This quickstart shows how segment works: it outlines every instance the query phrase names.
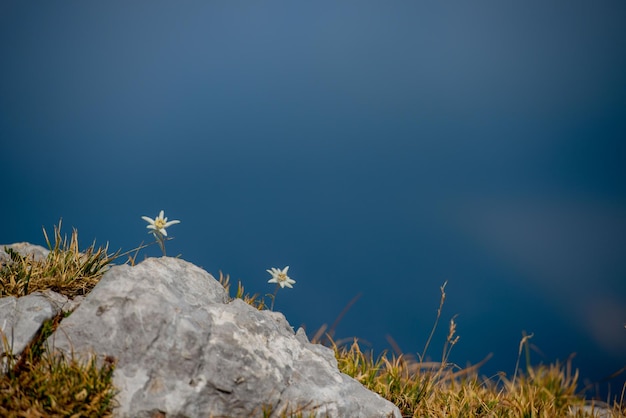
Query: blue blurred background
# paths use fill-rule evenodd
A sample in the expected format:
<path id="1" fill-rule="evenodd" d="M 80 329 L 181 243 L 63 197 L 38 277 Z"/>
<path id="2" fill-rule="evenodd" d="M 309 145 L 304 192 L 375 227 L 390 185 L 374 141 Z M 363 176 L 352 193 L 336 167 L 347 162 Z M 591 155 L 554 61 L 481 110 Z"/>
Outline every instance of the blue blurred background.
<path id="1" fill-rule="evenodd" d="M 159 211 L 182 222 L 169 229 L 168 255 L 178 254 L 217 276 L 220 270 L 243 283 L 250 293 L 273 293 L 266 268 L 288 266 L 296 287 L 279 291 L 275 305 L 295 328 L 304 324 L 310 336 L 323 324 L 331 324 L 352 298 L 361 295 L 336 328 L 335 338 L 359 337 L 377 351 L 389 348 L 387 334 L 407 353 L 421 353 L 436 316 L 442 283 L 448 282 L 441 322 L 427 355 L 440 360 L 449 320 L 455 315 L 460 338 L 449 359 L 463 367 L 493 354 L 481 373 L 514 372 L 522 332 L 534 333 L 533 363 L 566 360 L 572 352 L 585 384 L 594 384 L 592 394 L 619 395 L 625 376 L 602 380 L 626 365 L 626 12 L 623 0 L 598 2 L 282 2 L 9 2 L 0 2 L 0 168 L 1 172 L 0 243 L 27 241 L 43 245 L 42 225 L 49 231 L 63 217 L 64 233 L 77 227 L 84 248 L 94 241 L 127 251 L 150 239 L 141 216 L 155 217 Z M 139 257 L 161 255 L 157 246 L 150 246 Z"/>

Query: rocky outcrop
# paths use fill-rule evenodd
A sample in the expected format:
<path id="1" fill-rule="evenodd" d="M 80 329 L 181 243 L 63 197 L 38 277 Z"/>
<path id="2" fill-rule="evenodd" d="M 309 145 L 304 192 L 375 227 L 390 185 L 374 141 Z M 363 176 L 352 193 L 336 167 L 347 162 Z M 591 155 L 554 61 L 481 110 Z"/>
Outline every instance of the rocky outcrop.
<path id="1" fill-rule="evenodd" d="M 114 375 L 114 384 L 118 390 L 116 415 L 122 417 L 176 416 L 181 417 L 219 417 L 276 416 L 301 411 L 303 416 L 336 417 L 401 417 L 398 408 L 339 371 L 332 351 L 320 345 L 310 343 L 302 329 L 295 333 L 281 313 L 260 311 L 238 299 L 230 301 L 223 287 L 207 272 L 181 259 L 163 257 L 149 259 L 133 267 L 126 265 L 112 267 L 73 313 L 63 320 L 48 342 L 53 349 L 80 356 L 114 357 L 117 363 Z"/>
<path id="2" fill-rule="evenodd" d="M 53 318 L 63 311 L 71 307 L 71 303 L 67 298 L 51 291 L 36 292 L 20 298 L 12 297 L 0 298 L 0 357 L 2 361 L 0 365 L 0 370 L 4 372 L 7 351 L 18 357 L 38 333 L 44 322 Z"/>

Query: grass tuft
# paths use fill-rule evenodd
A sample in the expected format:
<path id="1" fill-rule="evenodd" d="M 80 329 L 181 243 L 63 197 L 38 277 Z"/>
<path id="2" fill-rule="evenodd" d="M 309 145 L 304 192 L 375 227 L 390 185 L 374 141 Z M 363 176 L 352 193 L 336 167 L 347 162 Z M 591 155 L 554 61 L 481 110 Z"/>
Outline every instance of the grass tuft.
<path id="1" fill-rule="evenodd" d="M 84 251 L 79 251 L 78 231 L 73 229 L 70 240 L 61 235 L 61 220 L 58 225 L 54 227 L 54 243 L 51 242 L 44 227 L 43 232 L 47 245 L 50 251 L 45 260 L 35 260 L 34 255 L 23 255 L 5 247 L 5 251 L 9 256 L 9 260 L 0 267 L 0 297 L 10 296 L 21 297 L 37 291 L 49 289 L 71 298 L 89 293 L 98 282 L 111 263 L 116 259 L 117 254 L 107 254 L 108 246 L 96 248 L 95 242 Z"/>
<path id="2" fill-rule="evenodd" d="M 340 370 L 354 378 L 371 390 L 379 394 L 399 407 L 403 417 L 500 417 L 515 418 L 534 417 L 538 418 L 565 417 L 592 417 L 601 406 L 606 412 L 608 417 L 624 417 L 626 412 L 623 402 L 615 402 L 612 407 L 602 403 L 590 404 L 576 393 L 578 374 L 570 374 L 571 365 L 564 366 L 558 363 L 547 366 L 530 367 L 515 379 L 508 380 L 503 374 L 497 381 L 480 377 L 475 370 L 465 371 L 445 363 L 427 363 L 416 360 L 410 356 L 383 353 L 375 359 L 372 352 L 363 352 L 357 341 L 346 347 L 333 346 Z"/>
<path id="3" fill-rule="evenodd" d="M 236 299 L 240 299 L 259 310 L 263 310 L 268 308 L 263 298 L 260 298 L 258 294 L 251 295 L 246 293 L 244 287 L 240 281 L 238 281 L 237 288 L 236 292 L 234 296 L 230 296 L 231 281 L 229 275 L 224 275 L 220 270 L 219 275 L 219 282 L 224 288 L 229 296 L 230 300 Z"/>
<path id="4" fill-rule="evenodd" d="M 108 358 L 101 367 L 97 365 L 95 356 L 86 363 L 79 362 L 72 357 L 68 358 L 58 353 L 51 354 L 45 344 L 46 339 L 54 332 L 63 315 L 62 314 L 44 324 L 38 335 L 18 358 L 7 355 L 6 373 L 0 375 L 0 417 L 109 417 L 113 414 L 115 390 L 112 384 L 112 377 L 115 364 Z"/>

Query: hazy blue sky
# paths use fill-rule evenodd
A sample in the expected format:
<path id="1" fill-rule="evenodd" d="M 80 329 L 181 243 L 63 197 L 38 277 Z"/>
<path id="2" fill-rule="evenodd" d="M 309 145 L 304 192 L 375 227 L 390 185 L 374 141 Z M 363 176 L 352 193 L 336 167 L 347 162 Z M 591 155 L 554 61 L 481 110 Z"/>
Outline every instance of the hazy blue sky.
<path id="1" fill-rule="evenodd" d="M 513 371 L 522 331 L 534 332 L 535 362 L 566 359 L 572 351 L 585 379 L 595 382 L 626 365 L 626 28 L 626 2 L 610 1 L 348 2 L 44 2 L 3 1 L 0 6 L 0 168 L 2 175 L 0 243 L 26 241 L 43 244 L 42 225 L 50 230 L 62 217 L 66 233 L 76 226 L 85 247 L 93 241 L 128 251 L 149 239 L 141 215 L 153 217 L 161 210 L 182 223 L 171 228 L 168 250 L 216 275 L 221 270 L 242 281 L 250 292 L 272 293 L 266 268 L 288 266 L 296 288 L 280 291 L 275 305 L 295 327 L 305 324 L 309 334 L 334 319 L 355 294 L 363 294 L 337 328 L 337 338 L 358 336 L 378 350 L 389 348 L 384 336 L 391 335 L 406 353 L 421 352 L 435 317 L 441 284 L 449 282 L 440 329 L 428 353 L 438 360 L 450 318 L 455 314 L 461 338 L 450 359 L 463 366 L 495 353 L 482 372 Z M 624 375 L 612 381 L 612 392 L 620 391 Z M 160 250 L 152 246 L 140 256 L 158 256 Z"/>

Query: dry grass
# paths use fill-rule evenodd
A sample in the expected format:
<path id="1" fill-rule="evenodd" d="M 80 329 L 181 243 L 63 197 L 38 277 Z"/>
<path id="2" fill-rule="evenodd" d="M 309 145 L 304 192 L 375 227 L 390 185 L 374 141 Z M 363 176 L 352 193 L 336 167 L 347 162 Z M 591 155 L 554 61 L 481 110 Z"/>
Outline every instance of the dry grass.
<path id="1" fill-rule="evenodd" d="M 231 299 L 242 299 L 243 301 L 259 310 L 263 310 L 268 308 L 265 302 L 264 298 L 260 298 L 258 294 L 250 295 L 246 293 L 244 287 L 240 281 L 238 281 L 237 290 L 234 296 L 230 296 L 231 282 L 229 275 L 224 275 L 220 270 L 218 281 L 224 288 Z"/>
<path id="2" fill-rule="evenodd" d="M 383 354 L 375 359 L 371 352 L 363 352 L 356 340 L 348 347 L 334 347 L 340 370 L 353 377 L 371 390 L 378 393 L 398 406 L 404 417 L 496 417 L 519 418 L 534 417 L 538 418 L 567 417 L 593 417 L 594 409 L 603 408 L 612 417 L 626 417 L 626 409 L 623 398 L 610 406 L 602 403 L 591 404 L 576 393 L 577 383 L 577 373 L 571 374 L 569 364 L 565 366 L 558 363 L 547 366 L 530 367 L 514 379 L 509 380 L 503 374 L 495 380 L 479 377 L 476 371 L 456 370 L 453 366 L 442 363 L 422 363 L 408 356 Z M 584 410 L 586 404 L 589 408 Z"/>
<path id="3" fill-rule="evenodd" d="M 462 369 L 448 362 L 450 351 L 458 340 L 454 318 L 450 323 L 440 362 L 423 362 L 440 318 L 445 296 L 445 284 L 441 288 L 441 299 L 435 323 L 421 355 L 389 354 L 385 352 L 376 358 L 372 352 L 363 352 L 356 338 L 350 346 L 332 344 L 341 371 L 353 377 L 369 389 L 379 394 L 399 407 L 403 417 L 473 417 L 518 418 L 587 417 L 626 418 L 625 385 L 619 399 L 614 399 L 612 403 L 590 402 L 577 392 L 578 382 L 578 371 L 572 372 L 571 358 L 564 366 L 558 362 L 548 365 L 532 366 L 530 362 L 529 336 L 524 335 L 520 343 L 518 361 L 513 377 L 509 379 L 503 372 L 496 379 L 480 377 L 478 373 L 481 364 Z M 526 354 L 526 367 L 524 372 L 519 372 L 519 360 L 524 350 Z"/>
<path id="4" fill-rule="evenodd" d="M 38 335 L 18 359 L 12 356 L 7 356 L 7 374 L 0 374 L 0 417 L 111 417 L 113 412 L 115 390 L 112 385 L 113 361 L 105 361 L 101 367 L 97 366 L 95 357 L 88 363 L 81 363 L 71 358 L 67 358 L 56 353 L 52 355 L 45 346 L 44 342 L 53 333 L 61 319 L 61 315 L 45 323 Z M 4 338 L 5 348 L 8 344 Z"/>
<path id="5" fill-rule="evenodd" d="M 22 255 L 8 248 L 4 249 L 11 259 L 0 268 L 0 297 L 9 296 L 19 297 L 38 291 L 49 289 L 71 298 L 80 295 L 85 295 L 96 285 L 111 262 L 115 260 L 117 254 L 107 254 L 108 246 L 95 248 L 95 242 L 84 251 L 79 251 L 78 231 L 74 228 L 70 239 L 61 236 L 61 220 L 58 226 L 54 226 L 54 242 L 52 244 L 44 227 L 43 232 L 50 252 L 45 260 L 38 261 L 31 255 Z"/>

